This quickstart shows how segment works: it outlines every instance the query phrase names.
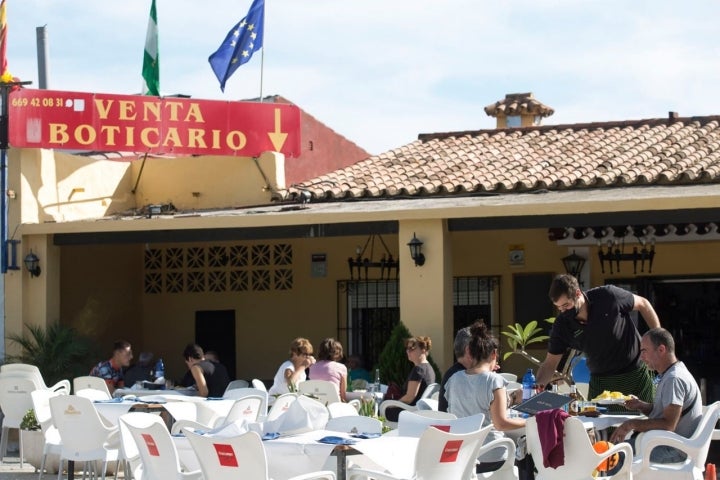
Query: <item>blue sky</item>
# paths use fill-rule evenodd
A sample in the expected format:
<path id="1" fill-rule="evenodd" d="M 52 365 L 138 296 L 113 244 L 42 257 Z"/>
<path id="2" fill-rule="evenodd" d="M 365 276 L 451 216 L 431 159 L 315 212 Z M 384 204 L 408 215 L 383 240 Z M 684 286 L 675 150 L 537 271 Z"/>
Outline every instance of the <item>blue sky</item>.
<path id="1" fill-rule="evenodd" d="M 557 112 L 545 124 L 572 123 L 666 117 L 669 110 L 684 116 L 720 114 L 720 2 L 713 0 L 505 0 L 266 0 L 263 95 L 281 94 L 324 123 L 374 154 L 410 143 L 421 133 L 493 128 L 496 121 L 485 114 L 482 108 L 512 92 L 530 92 Z M 8 0 L 8 60 L 11 73 L 38 86 L 36 27 L 46 25 L 49 49 L 49 89 L 128 94 L 140 92 L 140 71 L 151 0 Z M 163 94 L 185 93 L 195 98 L 233 100 L 256 97 L 260 94 L 260 52 L 233 74 L 223 94 L 207 60 L 233 25 L 246 14 L 252 0 L 157 0 L 162 89 Z"/>

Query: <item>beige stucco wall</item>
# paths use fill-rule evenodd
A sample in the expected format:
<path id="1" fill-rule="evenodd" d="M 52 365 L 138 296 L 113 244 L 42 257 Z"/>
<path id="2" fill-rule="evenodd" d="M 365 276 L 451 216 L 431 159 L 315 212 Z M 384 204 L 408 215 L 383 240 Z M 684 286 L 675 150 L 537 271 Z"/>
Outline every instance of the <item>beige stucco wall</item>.
<path id="1" fill-rule="evenodd" d="M 132 169 L 134 180 L 140 176 L 136 193 L 136 201 L 139 206 L 172 203 L 176 208 L 184 210 L 231 207 L 271 203 L 273 190 L 278 191 L 285 189 L 285 178 L 284 155 L 272 152 L 265 152 L 257 160 L 249 157 L 206 156 L 198 157 L 163 158 L 148 158 L 143 167 L 142 161 L 134 161 Z"/>
<path id="2" fill-rule="evenodd" d="M 122 162 L 100 161 L 84 157 L 75 156 L 44 149 L 24 149 L 21 156 L 21 175 L 19 187 L 20 196 L 12 202 L 21 202 L 22 223 L 62 222 L 102 217 L 109 214 L 126 210 L 135 207 L 135 201 L 131 192 L 131 179 L 130 163 Z"/>
<path id="3" fill-rule="evenodd" d="M 348 214 L 345 210 L 325 214 L 321 208 L 270 216 L 220 216 L 62 223 L 81 218 L 88 219 L 151 203 L 172 202 L 178 208 L 193 209 L 267 203 L 272 195 L 253 160 L 229 158 L 148 159 L 135 196 L 129 196 L 139 172 L 139 163 L 95 161 L 39 150 L 11 151 L 10 165 L 21 164 L 21 170 L 10 168 L 10 189 L 20 193 L 10 201 L 10 233 L 21 241 L 19 261 L 32 249 L 40 257 L 43 274 L 32 279 L 25 269 L 8 272 L 6 279 L 6 333 L 18 333 L 24 321 L 42 324 L 60 320 L 92 334 L 107 350 L 116 338 L 129 338 L 137 351 L 150 350 L 165 358 L 172 376 L 185 369 L 179 354 L 184 344 L 192 339 L 195 311 L 230 309 L 236 310 L 237 373 L 240 378 L 270 378 L 287 354 L 288 343 L 296 336 L 306 336 L 315 344 L 324 337 L 337 335 L 337 281 L 348 278 L 347 259 L 368 237 L 270 239 L 260 243 L 288 243 L 293 247 L 293 290 L 284 291 L 148 295 L 143 292 L 143 261 L 146 244 L 117 244 L 54 247 L 52 232 L 83 232 L 273 226 L 399 219 L 399 234 L 383 236 L 394 256 L 401 258 L 401 319 L 413 333 L 433 337 L 435 358 L 442 369 L 449 365 L 451 359 L 452 323 L 451 281 L 455 276 L 500 276 L 500 312 L 502 325 L 513 322 L 513 275 L 536 272 L 557 273 L 564 270 L 560 260 L 570 248 L 548 241 L 547 229 L 447 232 L 446 217 L 468 216 L 567 213 L 604 210 L 605 203 L 593 199 L 602 192 L 587 193 L 582 208 L 569 202 L 550 204 L 554 195 L 539 197 L 531 204 L 503 203 L 501 198 L 486 199 L 483 205 L 430 207 L 395 211 L 392 206 Z M 719 242 L 659 243 L 653 271 L 653 276 L 718 274 L 713 259 Z M 631 263 L 624 263 L 621 275 L 601 274 L 595 245 L 588 248 L 589 286 L 604 284 L 606 278 L 632 278 Z M 266 153 L 258 162 L 276 188 L 283 187 L 281 156 Z M 406 244 L 415 232 L 423 240 L 426 264 L 420 268 L 412 265 Z M 327 254 L 327 277 L 313 278 L 310 273 L 310 254 Z M 631 203 L 615 199 L 613 205 L 627 209 L 660 207 L 657 199 Z M 523 265 L 510 265 L 509 248 L 524 250 L 525 258 Z M 689 208 L 704 200 L 685 198 L 662 200 Z M 259 243 L 237 239 L 240 244 Z"/>
<path id="4" fill-rule="evenodd" d="M 337 281 L 348 278 L 347 259 L 368 237 L 350 237 L 270 240 L 259 242 L 218 242 L 207 245 L 291 243 L 293 248 L 293 289 L 286 291 L 166 294 L 156 295 L 143 294 L 142 285 L 144 245 L 113 245 L 86 247 L 62 247 L 62 319 L 95 334 L 100 344 L 109 346 L 113 340 L 123 337 L 133 342 L 136 351 L 149 350 L 165 357 L 168 370 L 175 376 L 185 370 L 179 355 L 184 344 L 193 339 L 195 312 L 199 310 L 236 310 L 236 369 L 239 378 L 270 378 L 286 355 L 290 339 L 305 335 L 315 346 L 324 337 L 337 335 Z M 406 244 L 413 235 L 402 229 L 400 235 L 383 236 L 392 253 L 401 257 L 401 320 L 416 334 L 430 334 L 434 343 L 434 356 L 443 369 L 451 360 L 452 304 L 444 292 L 441 268 L 449 268 L 448 277 L 474 275 L 500 275 L 501 324 L 514 323 L 512 278 L 514 274 L 537 272 L 561 273 L 563 269 L 560 258 L 568 253 L 568 248 L 548 241 L 545 228 L 491 232 L 451 232 L 444 235 L 434 222 L 419 222 L 411 226 L 425 243 L 426 265 L 416 268 L 409 258 Z M 707 259 L 718 246 L 715 242 L 658 245 L 653 275 L 717 273 Z M 327 254 L 327 276 L 312 278 L 310 256 L 317 253 Z M 591 247 L 589 265 L 593 286 L 603 284 L 608 275 L 602 276 L 596 258 L 597 250 Z M 524 266 L 510 266 L 507 249 L 524 245 L 526 262 Z M 450 266 L 442 267 L 442 239 L 453 252 L 448 258 Z M 514 359 L 507 362 L 507 369 L 519 370 L 528 366 Z M 624 263 L 621 278 L 632 278 L 630 263 Z M 540 348 L 535 354 L 543 356 Z"/>
<path id="5" fill-rule="evenodd" d="M 270 203 L 274 192 L 285 190 L 284 155 L 273 152 L 265 152 L 257 159 L 245 157 L 212 157 L 148 158 L 143 165 L 143 160 L 125 161 L 100 160 L 46 149 L 22 149 L 10 154 L 20 162 L 19 176 L 9 182 L 10 189 L 18 193 L 17 197 L 11 200 L 11 206 L 22 212 L 21 222 L 28 224 L 98 219 L 110 215 L 126 212 L 152 204 L 173 204 L 176 208 L 185 210 L 230 207 Z"/>

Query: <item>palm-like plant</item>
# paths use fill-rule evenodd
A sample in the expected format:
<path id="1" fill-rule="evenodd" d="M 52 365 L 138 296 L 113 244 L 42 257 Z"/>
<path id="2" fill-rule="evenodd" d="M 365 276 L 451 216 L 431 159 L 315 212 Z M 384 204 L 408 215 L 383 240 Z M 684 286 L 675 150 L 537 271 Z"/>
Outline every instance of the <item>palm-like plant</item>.
<path id="1" fill-rule="evenodd" d="M 68 379 L 87 374 L 91 367 L 90 363 L 92 358 L 95 358 L 93 345 L 90 339 L 80 334 L 73 328 L 56 323 L 44 328 L 40 326 L 25 325 L 29 335 L 12 334 L 7 338 L 22 348 L 21 354 L 6 357 L 8 362 L 17 362 L 31 364 L 38 367 L 46 383 L 52 385 L 63 379 Z"/>
<path id="2" fill-rule="evenodd" d="M 518 354 L 537 366 L 540 366 L 542 362 L 530 354 L 526 350 L 526 346 L 530 344 L 541 342 L 549 339 L 549 336 L 544 334 L 544 330 L 538 326 L 538 322 L 533 320 L 527 323 L 524 327 L 520 324 L 508 325 L 508 331 L 501 332 L 507 339 L 508 344 L 511 350 L 504 354 L 503 360 L 514 354 Z M 554 380 L 561 379 L 569 383 L 574 383 L 567 374 L 555 371 L 553 378 Z M 551 324 L 555 322 L 555 317 L 545 318 L 544 321 Z"/>
<path id="3" fill-rule="evenodd" d="M 527 345 L 544 341 L 550 338 L 544 334 L 544 330 L 538 326 L 538 322 L 534 320 L 527 323 L 524 327 L 520 324 L 508 325 L 508 331 L 501 332 L 507 339 L 508 344 L 511 350 L 504 354 L 503 359 L 504 361 L 511 355 L 517 353 L 525 353 Z M 554 322 L 554 317 L 544 320 L 550 323 Z"/>

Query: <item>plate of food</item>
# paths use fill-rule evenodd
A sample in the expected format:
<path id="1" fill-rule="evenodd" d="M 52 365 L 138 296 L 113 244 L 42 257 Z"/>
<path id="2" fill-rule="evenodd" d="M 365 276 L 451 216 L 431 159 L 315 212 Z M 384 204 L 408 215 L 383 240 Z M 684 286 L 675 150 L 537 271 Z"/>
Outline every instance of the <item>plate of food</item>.
<path id="1" fill-rule="evenodd" d="M 624 403 L 633 397 L 629 395 L 624 395 L 623 393 L 616 391 L 611 391 L 606 390 L 592 400 L 592 401 L 602 405 L 624 404 Z"/>
<path id="2" fill-rule="evenodd" d="M 600 405 L 607 405 L 624 404 L 627 400 L 624 398 L 597 398 L 593 400 L 593 401 Z"/>

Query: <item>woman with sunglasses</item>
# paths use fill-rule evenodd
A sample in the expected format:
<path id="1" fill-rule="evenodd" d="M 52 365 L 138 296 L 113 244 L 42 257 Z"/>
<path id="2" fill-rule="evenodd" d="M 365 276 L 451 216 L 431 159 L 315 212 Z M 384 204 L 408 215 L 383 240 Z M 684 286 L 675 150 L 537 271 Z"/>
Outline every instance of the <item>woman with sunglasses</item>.
<path id="1" fill-rule="evenodd" d="M 435 383 L 435 373 L 427 358 L 432 343 L 430 337 L 424 336 L 416 336 L 406 340 L 405 343 L 407 358 L 415 365 L 409 375 L 404 389 L 405 393 L 398 400 L 409 405 L 415 405 L 421 397 L 428 385 Z M 386 408 L 385 413 L 386 419 L 390 421 L 397 422 L 401 408 Z"/>

